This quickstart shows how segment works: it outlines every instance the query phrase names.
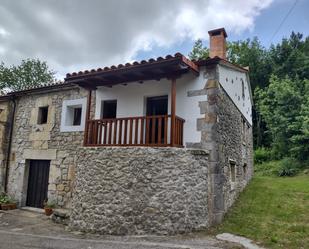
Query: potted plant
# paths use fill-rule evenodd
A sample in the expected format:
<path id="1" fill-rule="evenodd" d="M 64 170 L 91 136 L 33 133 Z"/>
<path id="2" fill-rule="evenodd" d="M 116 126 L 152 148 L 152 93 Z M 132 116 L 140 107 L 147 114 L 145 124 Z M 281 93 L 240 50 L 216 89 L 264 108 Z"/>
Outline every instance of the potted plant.
<path id="1" fill-rule="evenodd" d="M 0 206 L 2 210 L 9 210 L 16 209 L 16 202 L 11 198 L 7 195 L 5 194 L 1 194 L 0 197 Z"/>
<path id="2" fill-rule="evenodd" d="M 51 202 L 47 202 L 47 200 L 44 204 L 44 209 L 46 216 L 50 216 L 53 212 L 53 210 L 56 206 L 55 203 Z"/>

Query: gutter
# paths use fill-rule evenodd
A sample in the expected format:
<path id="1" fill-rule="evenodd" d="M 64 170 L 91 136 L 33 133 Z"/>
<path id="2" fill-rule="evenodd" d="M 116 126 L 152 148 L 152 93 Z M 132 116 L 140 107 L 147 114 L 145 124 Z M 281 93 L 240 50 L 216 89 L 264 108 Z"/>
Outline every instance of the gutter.
<path id="1" fill-rule="evenodd" d="M 14 122 L 16 109 L 16 101 L 14 97 L 10 99 L 13 103 L 13 111 L 11 116 L 11 120 L 9 130 L 9 136 L 8 145 L 6 161 L 5 174 L 4 188 L 4 192 L 7 193 L 8 182 L 9 172 L 10 159 L 11 149 L 13 133 Z"/>

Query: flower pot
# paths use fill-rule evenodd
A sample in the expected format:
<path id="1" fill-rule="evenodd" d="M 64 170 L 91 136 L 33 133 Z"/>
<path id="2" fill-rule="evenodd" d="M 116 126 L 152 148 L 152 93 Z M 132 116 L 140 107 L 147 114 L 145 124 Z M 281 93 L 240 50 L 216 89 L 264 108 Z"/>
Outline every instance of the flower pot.
<path id="1" fill-rule="evenodd" d="M 46 216 L 50 216 L 53 212 L 53 209 L 51 208 L 45 207 L 44 209 Z"/>
<path id="2" fill-rule="evenodd" d="M 11 210 L 16 209 L 16 203 L 8 203 L 6 204 L 1 204 L 1 209 L 4 210 Z"/>

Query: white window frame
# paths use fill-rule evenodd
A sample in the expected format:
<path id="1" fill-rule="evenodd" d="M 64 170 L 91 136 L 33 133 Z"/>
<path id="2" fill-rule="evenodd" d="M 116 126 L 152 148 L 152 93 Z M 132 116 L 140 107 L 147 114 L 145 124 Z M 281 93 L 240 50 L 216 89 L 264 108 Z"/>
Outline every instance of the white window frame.
<path id="1" fill-rule="evenodd" d="M 82 98 L 80 99 L 68 100 L 64 100 L 62 105 L 61 122 L 60 131 L 63 132 L 69 132 L 80 131 L 84 131 L 85 127 L 86 111 L 87 98 Z M 79 106 L 82 108 L 81 119 L 81 123 L 79 126 L 75 125 L 67 125 L 66 122 L 68 115 L 68 108 L 71 107 L 77 107 L 75 106 Z"/>

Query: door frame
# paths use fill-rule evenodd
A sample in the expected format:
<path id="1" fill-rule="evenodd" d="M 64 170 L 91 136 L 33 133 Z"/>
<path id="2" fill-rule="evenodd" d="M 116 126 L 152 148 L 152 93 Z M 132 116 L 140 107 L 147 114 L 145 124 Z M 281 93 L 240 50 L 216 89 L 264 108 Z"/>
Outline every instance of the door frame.
<path id="1" fill-rule="evenodd" d="M 26 164 L 24 178 L 24 182 L 23 186 L 24 192 L 22 200 L 21 206 L 27 206 L 29 190 L 28 187 L 29 189 L 30 172 L 31 162 L 34 161 L 41 161 L 48 162 L 48 173 L 47 177 L 46 196 L 46 200 L 48 197 L 49 181 L 51 165 L 51 160 L 39 159 L 28 159 L 30 160 L 26 160 Z M 41 167 L 47 167 L 47 165 L 42 165 Z M 36 208 L 40 208 L 38 207 L 33 207 Z M 37 166 L 39 167 L 41 166 Z"/>

